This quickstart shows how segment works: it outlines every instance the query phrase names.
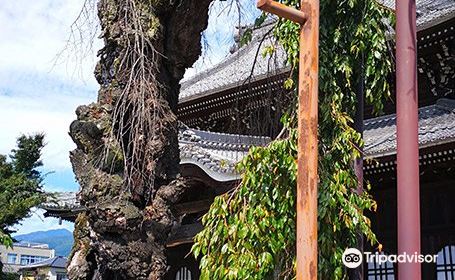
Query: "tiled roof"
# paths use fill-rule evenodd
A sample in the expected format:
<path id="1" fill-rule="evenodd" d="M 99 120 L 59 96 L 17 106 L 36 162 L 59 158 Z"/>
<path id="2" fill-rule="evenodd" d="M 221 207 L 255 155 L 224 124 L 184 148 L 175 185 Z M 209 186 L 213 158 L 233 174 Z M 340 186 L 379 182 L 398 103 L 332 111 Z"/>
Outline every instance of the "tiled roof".
<path id="1" fill-rule="evenodd" d="M 51 192 L 53 193 L 48 193 L 47 201 L 42 204 L 41 207 L 42 208 L 46 210 L 73 209 L 77 209 L 82 208 L 79 203 L 77 199 L 77 193 L 75 192 Z"/>
<path id="2" fill-rule="evenodd" d="M 60 256 L 55 256 L 57 257 L 50 258 L 43 261 L 23 266 L 20 267 L 20 270 L 25 270 L 33 268 L 43 267 L 62 268 L 66 268 L 67 258 Z"/>
<path id="3" fill-rule="evenodd" d="M 253 38 L 251 42 L 237 51 L 230 55 L 221 62 L 212 68 L 198 74 L 187 80 L 183 81 L 180 93 L 179 103 L 183 103 L 200 97 L 209 95 L 240 86 L 245 83 L 250 76 L 254 63 L 256 62 L 251 78 L 248 82 L 256 81 L 285 72 L 290 69 L 285 65 L 286 59 L 286 54 L 283 48 L 279 45 L 276 46 L 276 51 L 273 59 L 263 58 L 262 53 L 265 47 L 272 44 L 271 31 L 268 40 L 267 38 L 261 45 L 261 41 L 265 34 L 269 33 L 273 26 L 272 21 L 262 27 L 253 31 Z M 451 18 L 455 17 L 455 0 L 417 0 L 417 24 L 419 30 L 425 29 L 440 23 Z M 390 9 L 395 9 L 395 0 L 377 0 Z"/>
<path id="4" fill-rule="evenodd" d="M 262 27 L 253 31 L 253 37 L 251 42 L 228 56 L 225 60 L 210 69 L 195 75 L 182 83 L 179 100 L 180 103 L 195 99 L 199 97 L 209 95 L 213 93 L 240 86 L 247 81 L 250 82 L 260 80 L 286 71 L 285 63 L 286 61 L 286 55 L 284 49 L 278 46 L 272 57 L 267 56 L 265 59 L 262 54 L 265 47 L 274 45 L 274 41 L 272 37 L 272 31 L 273 26 L 270 22 Z"/>
<path id="5" fill-rule="evenodd" d="M 455 0 L 416 0 L 417 16 L 417 25 L 419 30 L 425 29 L 438 24 L 448 19 L 455 17 Z M 395 8 L 395 0 L 377 0 L 381 3 L 390 8 L 394 10 Z"/>
<path id="6" fill-rule="evenodd" d="M 419 147 L 421 148 L 433 146 L 455 141 L 455 100 L 445 99 L 440 99 L 435 105 L 419 108 Z M 365 130 L 364 134 L 365 148 L 365 152 L 368 157 L 376 158 L 396 153 L 396 115 L 394 114 L 367 120 L 365 122 Z"/>
<path id="7" fill-rule="evenodd" d="M 249 136 L 221 134 L 196 130 L 188 128 L 185 128 L 180 131 L 179 138 L 181 153 L 181 163 L 196 163 L 204 166 L 204 170 L 209 169 L 213 174 L 220 173 L 228 174 L 231 176 L 235 175 L 234 168 L 235 163 L 245 156 L 250 146 L 254 145 L 264 146 L 270 141 L 270 138 Z M 429 106 L 423 107 L 419 109 L 419 144 L 421 148 L 433 146 L 455 141 L 455 100 L 447 99 L 440 99 L 436 104 Z M 377 158 L 396 153 L 396 115 L 392 114 L 384 116 L 370 119 L 365 121 L 365 130 L 364 135 L 365 147 L 364 149 L 367 156 Z"/>
<path id="8" fill-rule="evenodd" d="M 198 166 L 206 172 L 209 176 L 218 181 L 232 181 L 238 179 L 239 175 L 234 171 L 235 164 L 245 156 L 251 146 L 264 146 L 272 140 L 268 137 L 237 135 L 208 132 L 199 130 L 191 129 L 182 124 L 179 134 L 179 143 L 181 164 L 193 164 Z"/>

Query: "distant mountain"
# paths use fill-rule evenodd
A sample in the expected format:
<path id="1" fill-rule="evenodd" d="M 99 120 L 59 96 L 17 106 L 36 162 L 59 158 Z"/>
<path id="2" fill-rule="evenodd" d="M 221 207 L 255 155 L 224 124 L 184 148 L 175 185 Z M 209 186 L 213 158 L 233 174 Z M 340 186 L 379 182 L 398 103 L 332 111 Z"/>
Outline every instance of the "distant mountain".
<path id="1" fill-rule="evenodd" d="M 66 229 L 55 229 L 57 230 L 42 231 L 34 232 L 26 234 L 14 236 L 15 239 L 19 241 L 24 241 L 48 244 L 50 249 L 55 249 L 56 256 L 63 256 L 67 257 L 69 255 L 74 241 L 72 232 L 71 232 Z"/>

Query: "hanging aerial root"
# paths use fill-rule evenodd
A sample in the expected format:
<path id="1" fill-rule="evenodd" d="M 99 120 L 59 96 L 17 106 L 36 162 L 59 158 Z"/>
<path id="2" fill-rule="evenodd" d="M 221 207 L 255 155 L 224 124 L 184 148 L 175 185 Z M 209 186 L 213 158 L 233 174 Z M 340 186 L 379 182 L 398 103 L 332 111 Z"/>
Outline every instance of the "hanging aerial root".
<path id="1" fill-rule="evenodd" d="M 114 42 L 124 48 L 114 62 L 116 85 L 121 88 L 121 92 L 116 101 L 112 115 L 111 139 L 116 139 L 123 155 L 125 187 L 133 194 L 133 199 L 147 204 L 154 194 L 154 188 L 157 177 L 162 177 L 157 164 L 167 143 L 166 137 L 176 125 L 176 119 L 162 94 L 167 90 L 162 87 L 157 77 L 159 73 L 157 66 L 162 57 L 154 47 L 155 36 L 160 32 L 159 20 L 154 16 L 151 5 L 146 5 L 136 0 L 126 0 L 117 11 L 116 17 L 122 20 L 118 23 L 125 32 L 117 35 Z M 108 160 L 111 147 L 106 145 L 104 161 Z"/>

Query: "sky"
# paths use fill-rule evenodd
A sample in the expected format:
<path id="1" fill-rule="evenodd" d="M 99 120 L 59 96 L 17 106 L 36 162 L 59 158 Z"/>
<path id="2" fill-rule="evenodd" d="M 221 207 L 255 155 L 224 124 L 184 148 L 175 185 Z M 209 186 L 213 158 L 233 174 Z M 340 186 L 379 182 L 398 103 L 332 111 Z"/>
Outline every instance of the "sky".
<path id="1" fill-rule="evenodd" d="M 72 24 L 77 17 L 85 0 L 58 1 L 52 0 L 0 0 L 0 35 L 2 39 L 0 45 L 0 121 L 0 154 L 7 154 L 14 148 L 17 136 L 24 134 L 45 133 L 46 146 L 43 151 L 43 174 L 47 174 L 44 181 L 45 191 L 77 191 L 79 187 L 74 177 L 69 159 L 69 152 L 76 147 L 68 135 L 69 124 L 75 119 L 75 110 L 78 106 L 96 101 L 98 86 L 93 76 L 93 70 L 97 61 L 96 51 L 102 47 L 102 42 L 97 39 L 93 41 L 89 39 L 80 46 L 68 45 Z M 204 34 L 209 47 L 204 49 L 204 55 L 195 64 L 193 68 L 186 70 L 185 79 L 214 65 L 226 57 L 233 42 L 233 37 L 239 18 L 236 6 L 229 6 L 229 1 L 215 1 L 211 7 L 208 27 Z M 24 220 L 14 228 L 20 234 L 43 230 L 62 228 L 73 230 L 72 223 L 64 222 L 60 225 L 56 218 L 44 218 L 42 210 L 34 209 L 31 217 Z M 251 23 L 258 14 L 254 7 L 255 0 L 242 0 L 242 15 L 240 19 L 242 24 Z M 84 26 L 86 37 L 99 34 L 94 12 L 90 15 L 95 21 Z"/>

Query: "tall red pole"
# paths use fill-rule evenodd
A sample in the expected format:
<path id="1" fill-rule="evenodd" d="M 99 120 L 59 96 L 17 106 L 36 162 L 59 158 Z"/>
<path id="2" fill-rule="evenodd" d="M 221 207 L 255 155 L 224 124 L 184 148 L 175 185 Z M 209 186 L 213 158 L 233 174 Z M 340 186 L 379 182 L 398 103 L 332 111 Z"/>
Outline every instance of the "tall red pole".
<path id="1" fill-rule="evenodd" d="M 300 11 L 271 0 L 258 0 L 257 7 L 262 10 L 301 24 L 300 39 L 298 97 L 298 163 L 297 186 L 297 218 L 296 255 L 297 263 L 296 280 L 316 280 L 318 273 L 318 227 L 317 219 L 318 193 L 318 87 L 319 43 L 319 0 L 302 0 Z"/>
<path id="2" fill-rule="evenodd" d="M 415 0 L 396 0 L 396 70 L 397 128 L 397 197 L 398 239 L 398 254 L 405 253 L 409 254 L 420 253 L 420 210 L 418 140 L 418 107 L 417 66 L 416 61 L 417 57 L 416 22 L 416 7 Z M 398 263 L 398 280 L 421 280 L 421 264 L 416 263 Z"/>

